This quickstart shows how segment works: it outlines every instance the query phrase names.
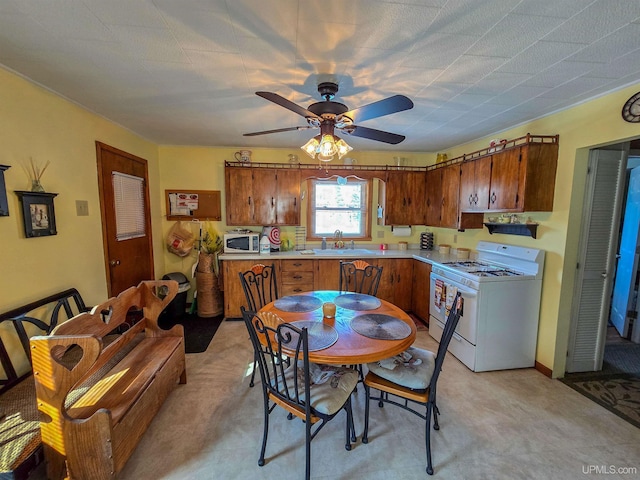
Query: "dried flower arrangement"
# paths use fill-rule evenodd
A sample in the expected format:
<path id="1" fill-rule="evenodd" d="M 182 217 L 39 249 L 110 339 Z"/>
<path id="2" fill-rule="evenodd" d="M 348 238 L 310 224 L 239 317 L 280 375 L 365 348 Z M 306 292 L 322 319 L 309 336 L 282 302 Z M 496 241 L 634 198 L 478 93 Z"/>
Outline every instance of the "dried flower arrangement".
<path id="1" fill-rule="evenodd" d="M 28 165 L 23 164 L 22 166 L 30 180 L 31 184 L 31 191 L 36 192 L 43 192 L 45 191 L 41 183 L 42 176 L 50 164 L 49 160 L 42 166 L 37 162 L 34 161 L 33 157 L 30 157 L 30 161 Z"/>

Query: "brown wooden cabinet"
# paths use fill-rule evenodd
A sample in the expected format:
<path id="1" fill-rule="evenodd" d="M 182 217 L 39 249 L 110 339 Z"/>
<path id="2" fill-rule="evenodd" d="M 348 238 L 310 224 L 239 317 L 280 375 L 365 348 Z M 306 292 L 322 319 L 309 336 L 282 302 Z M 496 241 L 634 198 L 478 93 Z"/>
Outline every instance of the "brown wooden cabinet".
<path id="1" fill-rule="evenodd" d="M 503 211 L 516 209 L 518 200 L 518 182 L 520 167 L 520 148 L 515 148 L 493 154 L 490 158 L 492 163 L 490 186 L 489 209 Z"/>
<path id="2" fill-rule="evenodd" d="M 375 262 L 376 265 L 383 267 L 383 270 L 378 290 L 377 296 L 396 305 L 406 311 L 411 311 L 412 305 L 413 259 L 377 259 Z"/>
<path id="3" fill-rule="evenodd" d="M 442 209 L 441 214 L 440 227 L 451 228 L 458 228 L 458 215 L 459 197 L 460 175 L 460 168 L 458 164 L 455 164 L 442 168 Z"/>
<path id="4" fill-rule="evenodd" d="M 276 170 L 277 195 L 276 208 L 276 225 L 291 225 L 296 226 L 300 224 L 300 182 L 301 182 L 299 170 Z"/>
<path id="5" fill-rule="evenodd" d="M 552 211 L 557 167 L 558 144 L 557 143 L 529 143 L 518 147 L 495 153 L 491 156 L 492 162 L 489 201 L 489 209 L 493 211 L 510 211 L 514 212 L 537 211 Z"/>
<path id="6" fill-rule="evenodd" d="M 417 260 L 413 260 L 413 279 L 412 292 L 411 311 L 422 320 L 427 323 L 429 323 L 430 288 L 430 282 L 431 264 Z"/>
<path id="7" fill-rule="evenodd" d="M 226 219 L 227 225 L 253 225 L 254 219 L 253 171 L 248 168 L 225 168 L 225 179 Z"/>
<path id="8" fill-rule="evenodd" d="M 302 293 L 314 290 L 314 260 L 284 259 L 280 261 L 280 270 L 278 274 L 279 284 L 279 296 L 284 296 Z"/>
<path id="9" fill-rule="evenodd" d="M 275 264 L 276 272 L 279 268 L 279 261 L 274 261 L 268 258 L 257 260 L 226 260 L 222 261 L 223 282 L 224 312 L 225 318 L 238 318 L 242 316 L 240 306 L 247 306 L 246 299 L 242 287 L 238 273 L 247 271 L 254 265 L 260 263 L 267 265 Z"/>
<path id="10" fill-rule="evenodd" d="M 459 198 L 460 176 L 460 168 L 459 164 L 451 165 L 434 169 L 427 172 L 426 224 L 432 226 L 450 228 L 458 228 L 458 214 Z"/>
<path id="11" fill-rule="evenodd" d="M 426 172 L 426 198 L 425 202 L 426 208 L 426 225 L 435 226 L 439 226 L 441 219 L 442 193 L 442 178 L 441 169 L 435 169 Z"/>
<path id="12" fill-rule="evenodd" d="M 339 290 L 340 266 L 340 261 L 336 259 L 325 259 L 323 260 L 314 260 L 315 266 L 315 271 L 314 282 L 316 290 Z"/>
<path id="13" fill-rule="evenodd" d="M 465 212 L 485 212 L 489 207 L 489 191 L 491 176 L 491 156 L 472 161 L 465 162 L 460 165 L 460 211 Z"/>
<path id="14" fill-rule="evenodd" d="M 424 171 L 388 171 L 385 182 L 380 182 L 379 196 L 380 202 L 384 207 L 384 225 L 424 225 L 426 222 L 426 206 L 425 201 L 426 175 Z"/>
<path id="15" fill-rule="evenodd" d="M 228 225 L 299 225 L 300 219 L 300 171 L 292 169 L 258 168 L 246 167 L 233 167 L 225 166 L 225 175 L 226 220 Z"/>

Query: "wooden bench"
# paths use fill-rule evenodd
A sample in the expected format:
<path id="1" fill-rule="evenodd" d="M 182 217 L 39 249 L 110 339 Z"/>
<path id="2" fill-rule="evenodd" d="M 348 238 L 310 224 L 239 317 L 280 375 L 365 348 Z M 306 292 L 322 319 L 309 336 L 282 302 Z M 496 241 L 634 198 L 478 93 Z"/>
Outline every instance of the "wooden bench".
<path id="1" fill-rule="evenodd" d="M 31 359 L 29 345 L 29 336 L 49 333 L 61 322 L 69 319 L 86 310 L 85 304 L 80 294 L 74 287 L 0 314 L 0 364 L 2 368 L 0 375 L 0 479 L 25 480 L 31 471 L 41 462 L 43 457 L 38 413 L 36 403 L 35 385 L 32 376 Z"/>
<path id="2" fill-rule="evenodd" d="M 48 479 L 65 478 L 95 480 L 113 478 L 120 472 L 165 399 L 177 383 L 186 383 L 183 327 L 179 324 L 168 330 L 159 329 L 157 322 L 158 316 L 175 296 L 178 290 L 177 282 L 169 280 L 144 282 L 56 327 L 49 336 L 34 336 L 30 342 L 38 406 L 41 416 L 40 426 Z M 142 311 L 142 319 L 132 325 L 127 320 L 129 311 Z"/>

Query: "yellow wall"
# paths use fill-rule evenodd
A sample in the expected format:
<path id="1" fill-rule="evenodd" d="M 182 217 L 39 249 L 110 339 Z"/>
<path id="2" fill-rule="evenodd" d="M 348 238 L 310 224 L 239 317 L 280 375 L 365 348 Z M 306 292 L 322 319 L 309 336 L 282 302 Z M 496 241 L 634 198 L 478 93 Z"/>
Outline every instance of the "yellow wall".
<path id="1" fill-rule="evenodd" d="M 102 232 L 98 190 L 95 140 L 100 141 L 141 157 L 148 161 L 153 229 L 156 274 L 163 270 L 159 180 L 157 146 L 102 118 L 5 70 L 0 69 L 0 164 L 12 166 L 5 173 L 10 217 L 0 217 L 0 313 L 69 287 L 77 287 L 88 304 L 94 304 L 107 299 L 106 276 L 103 257 Z M 59 193 L 54 202 L 58 234 L 54 236 L 25 239 L 19 200 L 14 190 L 30 190 L 30 183 L 22 167 L 31 157 L 40 164 L 51 161 L 42 178 L 42 183 L 46 191 Z M 87 200 L 89 204 L 89 216 L 76 216 L 75 200 Z"/>

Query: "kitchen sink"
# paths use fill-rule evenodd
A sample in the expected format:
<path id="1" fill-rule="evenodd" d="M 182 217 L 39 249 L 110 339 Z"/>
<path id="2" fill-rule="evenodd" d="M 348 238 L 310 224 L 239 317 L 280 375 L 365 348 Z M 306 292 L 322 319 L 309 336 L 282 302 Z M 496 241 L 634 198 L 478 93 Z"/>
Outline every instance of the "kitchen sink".
<path id="1" fill-rule="evenodd" d="M 354 256 L 375 254 L 375 252 L 371 250 L 365 249 L 328 249 L 324 250 L 320 249 L 313 249 L 314 253 L 318 255 L 335 255 Z"/>

